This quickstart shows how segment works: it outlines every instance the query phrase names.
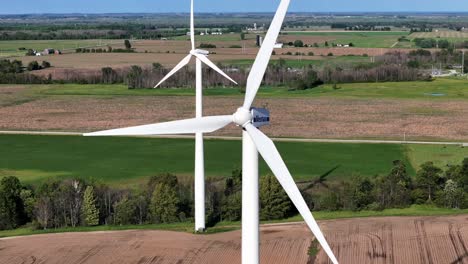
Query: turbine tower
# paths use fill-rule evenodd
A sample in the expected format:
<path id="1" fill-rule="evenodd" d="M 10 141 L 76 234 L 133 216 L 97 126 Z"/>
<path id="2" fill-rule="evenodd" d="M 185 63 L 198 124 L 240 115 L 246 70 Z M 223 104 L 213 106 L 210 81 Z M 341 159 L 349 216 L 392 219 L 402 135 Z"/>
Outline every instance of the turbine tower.
<path id="1" fill-rule="evenodd" d="M 206 57 L 210 52 L 200 49 L 196 49 L 195 44 L 194 15 L 194 1 L 191 0 L 190 30 L 191 46 L 191 50 L 189 54 L 154 87 L 155 88 L 159 87 L 164 82 L 173 75 L 190 62 L 193 55 L 196 60 L 196 118 L 201 118 L 203 113 L 202 86 L 202 62 L 216 71 L 230 81 L 236 84 L 238 84 Z M 204 165 L 204 142 L 202 133 L 195 133 L 195 183 L 194 181 L 195 189 L 195 231 L 197 232 L 205 230 L 205 188 Z"/>
<path id="2" fill-rule="evenodd" d="M 242 187 L 242 264 L 259 264 L 259 187 L 258 154 L 259 152 L 277 179 L 330 259 L 332 263 L 337 264 L 338 262 L 313 216 L 276 147 L 271 139 L 261 132 L 259 128 L 270 123 L 270 115 L 268 110 L 251 107 L 254 101 L 269 63 L 276 42 L 291 0 L 281 0 L 280 4 L 261 48 L 248 77 L 244 104 L 232 115 L 205 117 L 155 124 L 85 134 L 85 136 L 112 136 L 182 134 L 203 133 L 208 133 L 216 131 L 232 123 L 236 124 L 242 131 L 242 160 L 243 164 Z"/>

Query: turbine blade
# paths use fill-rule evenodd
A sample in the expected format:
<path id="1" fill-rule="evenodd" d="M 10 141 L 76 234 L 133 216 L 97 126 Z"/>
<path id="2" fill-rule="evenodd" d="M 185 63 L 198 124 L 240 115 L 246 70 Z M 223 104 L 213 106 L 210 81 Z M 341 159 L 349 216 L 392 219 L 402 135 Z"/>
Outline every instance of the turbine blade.
<path id="1" fill-rule="evenodd" d="M 189 63 L 192 55 L 190 54 L 189 54 L 178 63 L 175 68 L 173 68 L 158 84 L 153 88 L 155 88 L 159 87 L 162 83 L 168 79 L 182 68 Z"/>
<path id="2" fill-rule="evenodd" d="M 109 130 L 91 133 L 84 134 L 84 136 L 134 136 L 157 135 L 182 134 L 207 133 L 216 131 L 226 126 L 232 122 L 232 115 L 227 115 L 225 116 L 220 116 L 206 117 L 182 120 L 163 123 L 146 125 L 126 128 Z"/>
<path id="3" fill-rule="evenodd" d="M 204 55 L 196 53 L 194 53 L 194 57 L 195 56 L 199 59 L 205 64 L 214 70 L 227 79 L 237 85 L 238 83 L 231 78 L 212 62 Z"/>
<path id="4" fill-rule="evenodd" d="M 282 0 L 278 8 L 274 18 L 271 24 L 267 34 L 254 63 L 251 70 L 247 81 L 245 101 L 243 107 L 246 109 L 250 109 L 265 74 L 267 68 L 275 45 L 288 9 L 291 0 Z"/>
<path id="5" fill-rule="evenodd" d="M 192 50 L 196 49 L 195 48 L 195 38 L 194 21 L 194 0 L 191 0 L 191 9 L 190 24 L 191 22 L 190 30 L 191 42 Z"/>
<path id="6" fill-rule="evenodd" d="M 299 190 L 290 173 L 277 149 L 271 139 L 270 139 L 258 129 L 251 124 L 245 126 L 245 128 L 255 144 L 259 152 L 274 174 L 292 201 L 319 242 L 333 263 L 337 264 L 338 262 L 327 242 L 325 238 Z"/>

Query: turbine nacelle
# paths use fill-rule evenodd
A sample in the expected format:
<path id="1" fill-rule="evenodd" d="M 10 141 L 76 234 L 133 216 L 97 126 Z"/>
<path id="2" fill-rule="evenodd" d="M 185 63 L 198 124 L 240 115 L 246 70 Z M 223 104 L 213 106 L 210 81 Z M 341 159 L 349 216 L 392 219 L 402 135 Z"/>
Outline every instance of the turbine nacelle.
<path id="1" fill-rule="evenodd" d="M 237 125 L 241 127 L 245 127 L 249 124 L 251 124 L 258 128 L 270 124 L 270 113 L 267 109 L 261 108 L 257 108 L 253 107 L 249 110 L 245 109 L 246 108 L 240 107 L 233 115 L 233 122 Z"/>

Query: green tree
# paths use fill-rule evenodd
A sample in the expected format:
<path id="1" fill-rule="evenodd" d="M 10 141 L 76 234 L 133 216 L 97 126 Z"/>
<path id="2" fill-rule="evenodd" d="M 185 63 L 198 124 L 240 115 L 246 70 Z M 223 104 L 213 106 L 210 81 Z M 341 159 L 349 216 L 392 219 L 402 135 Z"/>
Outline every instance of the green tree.
<path id="1" fill-rule="evenodd" d="M 40 68 L 40 66 L 38 62 L 36 61 L 32 61 L 28 64 L 27 69 L 28 71 L 32 71 L 39 70 Z"/>
<path id="2" fill-rule="evenodd" d="M 22 191 L 21 189 L 20 195 L 22 202 L 24 206 L 24 210 L 28 219 L 29 220 L 33 219 L 34 215 L 34 210 L 36 202 L 36 200 L 32 191 L 32 190 L 27 189 L 23 189 Z"/>
<path id="3" fill-rule="evenodd" d="M 416 178 L 416 183 L 424 192 L 428 202 L 431 202 L 434 195 L 440 188 L 441 190 L 441 185 L 443 184 L 442 171 L 441 169 L 435 166 L 433 162 L 427 162 L 422 164 L 420 169 L 417 173 Z"/>
<path id="4" fill-rule="evenodd" d="M 123 225 L 134 224 L 138 223 L 137 214 L 137 205 L 136 201 L 128 198 L 128 196 L 126 196 L 123 198 L 118 202 L 114 205 L 115 219 L 115 223 L 119 225 Z"/>
<path id="5" fill-rule="evenodd" d="M 156 186 L 152 195 L 150 206 L 150 213 L 153 223 L 169 223 L 177 221 L 178 211 L 178 206 L 179 200 L 175 188 L 163 183 L 156 184 Z"/>
<path id="6" fill-rule="evenodd" d="M 99 224 L 99 210 L 97 209 L 97 205 L 93 186 L 88 186 L 85 190 L 83 198 L 82 210 L 82 214 L 85 226 L 95 226 Z"/>
<path id="7" fill-rule="evenodd" d="M 42 61 L 41 67 L 44 69 L 49 68 L 51 67 L 51 63 L 47 61 Z"/>
<path id="8" fill-rule="evenodd" d="M 460 208 L 460 205 L 464 196 L 463 189 L 459 188 L 456 182 L 452 180 L 448 180 L 445 184 L 444 190 L 443 190 L 445 202 L 445 206 L 449 208 Z"/>
<path id="9" fill-rule="evenodd" d="M 132 67 L 131 65 L 130 71 L 127 76 L 128 87 L 129 89 L 142 88 L 143 84 L 143 70 L 140 66 L 134 65 Z"/>
<path id="10" fill-rule="evenodd" d="M 127 38 L 124 42 L 125 48 L 128 50 L 130 50 L 132 47 L 131 43 Z"/>
<path id="11" fill-rule="evenodd" d="M 8 229 L 12 229 L 17 227 L 25 223 L 25 216 L 23 204 L 20 195 L 22 187 L 19 179 L 13 176 L 5 177 L 0 181 L 0 230 Z"/>
<path id="12" fill-rule="evenodd" d="M 400 207 L 409 205 L 411 201 L 411 179 L 407 172 L 405 164 L 401 160 L 397 160 L 393 162 L 393 167 L 390 173 L 383 177 L 378 178 L 376 184 L 376 190 L 378 201 L 384 208 L 393 207 Z"/>
<path id="13" fill-rule="evenodd" d="M 240 35 L 241 40 L 245 40 L 245 35 L 246 35 L 243 31 Z"/>
<path id="14" fill-rule="evenodd" d="M 468 192 L 468 158 L 465 158 L 462 163 L 460 171 L 460 178 L 458 184 L 459 182 L 460 187 L 462 187 L 467 194 Z"/>
<path id="15" fill-rule="evenodd" d="M 289 198 L 275 177 L 271 175 L 268 175 L 260 178 L 260 204 L 261 208 L 260 212 L 260 216 L 262 220 L 272 220 L 281 219 L 287 216 L 287 215 L 291 210 L 291 202 Z"/>
<path id="16" fill-rule="evenodd" d="M 294 43 L 294 47 L 304 47 L 304 44 L 302 40 L 295 40 Z"/>
<path id="17" fill-rule="evenodd" d="M 366 209 L 368 205 L 372 203 L 374 199 L 373 195 L 374 187 L 373 183 L 367 178 L 362 177 L 358 176 L 351 179 L 351 187 L 352 197 L 353 209 L 357 210 L 361 210 Z"/>

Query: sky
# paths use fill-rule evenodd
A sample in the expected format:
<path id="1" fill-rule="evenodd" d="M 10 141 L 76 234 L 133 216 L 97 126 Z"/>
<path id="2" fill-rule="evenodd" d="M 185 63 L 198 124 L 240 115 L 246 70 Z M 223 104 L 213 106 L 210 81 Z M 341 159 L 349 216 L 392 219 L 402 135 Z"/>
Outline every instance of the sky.
<path id="1" fill-rule="evenodd" d="M 16 0 L 12 1 L 6 0 L 0 0 L 0 2 L 4 2 L 0 10 L 1 14 L 57 13 L 124 13 L 145 12 L 149 13 L 184 12 L 189 12 L 189 0 L 174 0 L 170 1 L 164 0 L 74 0 Z M 365 11 L 378 12 L 468 12 L 468 0 L 360 0 L 351 1 L 347 0 L 292 0 L 290 12 L 360 12 Z M 195 0 L 196 12 L 271 12 L 275 10 L 279 0 Z"/>

